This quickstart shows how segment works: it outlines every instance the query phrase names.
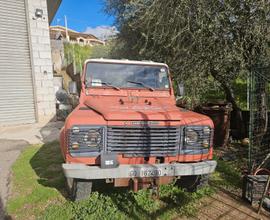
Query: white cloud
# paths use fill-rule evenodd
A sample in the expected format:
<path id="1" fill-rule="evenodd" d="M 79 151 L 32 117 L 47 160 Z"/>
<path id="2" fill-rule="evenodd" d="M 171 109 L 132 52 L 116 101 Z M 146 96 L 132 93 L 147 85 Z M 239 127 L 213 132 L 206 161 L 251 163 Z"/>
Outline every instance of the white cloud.
<path id="1" fill-rule="evenodd" d="M 102 40 L 106 40 L 111 38 L 115 36 L 118 32 L 115 26 L 98 26 L 94 28 L 90 27 L 87 27 L 84 33 L 91 34 L 92 34 L 98 38 Z"/>

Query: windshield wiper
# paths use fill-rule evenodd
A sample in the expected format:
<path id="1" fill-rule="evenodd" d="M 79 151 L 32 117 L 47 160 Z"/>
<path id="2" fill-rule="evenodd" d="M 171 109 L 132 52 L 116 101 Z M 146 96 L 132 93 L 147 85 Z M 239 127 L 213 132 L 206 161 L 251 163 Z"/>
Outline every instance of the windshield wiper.
<path id="1" fill-rule="evenodd" d="M 147 88 L 152 91 L 155 91 L 155 89 L 150 86 L 146 85 L 145 83 L 136 81 L 130 81 L 128 80 L 127 82 L 139 85 L 141 85 L 146 88 Z"/>
<path id="2" fill-rule="evenodd" d="M 90 82 L 89 82 L 86 84 L 88 88 L 89 84 L 90 83 L 95 83 L 105 85 L 108 87 L 114 88 L 115 89 L 119 91 L 120 91 L 120 88 L 111 84 L 107 82 L 97 82 L 94 81 Z"/>
<path id="3" fill-rule="evenodd" d="M 120 91 L 120 88 L 111 84 L 107 82 L 101 82 L 102 85 L 105 85 L 112 88 L 116 89 L 116 90 Z"/>

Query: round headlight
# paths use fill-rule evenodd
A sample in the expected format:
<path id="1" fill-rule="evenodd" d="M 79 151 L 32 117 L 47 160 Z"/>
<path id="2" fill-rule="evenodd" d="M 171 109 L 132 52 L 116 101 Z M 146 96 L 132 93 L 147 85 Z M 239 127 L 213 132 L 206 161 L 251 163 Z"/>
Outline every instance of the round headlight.
<path id="1" fill-rule="evenodd" d="M 85 134 L 84 140 L 88 146 L 89 147 L 98 147 L 100 144 L 102 140 L 102 138 L 101 133 L 97 130 L 90 130 L 86 136 Z"/>
<path id="2" fill-rule="evenodd" d="M 195 130 L 189 129 L 187 131 L 186 129 L 185 138 L 185 142 L 188 144 L 192 144 L 198 142 L 199 136 L 199 135 Z"/>

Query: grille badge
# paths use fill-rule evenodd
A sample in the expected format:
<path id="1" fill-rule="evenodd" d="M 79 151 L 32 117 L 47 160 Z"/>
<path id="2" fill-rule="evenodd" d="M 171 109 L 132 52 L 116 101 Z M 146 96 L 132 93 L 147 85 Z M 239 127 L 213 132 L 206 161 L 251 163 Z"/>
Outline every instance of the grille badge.
<path id="1" fill-rule="evenodd" d="M 124 125 L 129 126 L 137 126 L 135 125 L 140 126 L 148 126 L 159 125 L 159 122 L 157 121 L 126 121 L 125 120 Z"/>

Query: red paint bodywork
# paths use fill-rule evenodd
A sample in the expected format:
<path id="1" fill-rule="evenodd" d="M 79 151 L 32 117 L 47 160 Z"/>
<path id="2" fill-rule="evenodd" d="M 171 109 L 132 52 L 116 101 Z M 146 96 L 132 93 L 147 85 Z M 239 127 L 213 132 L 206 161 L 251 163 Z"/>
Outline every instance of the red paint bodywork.
<path id="1" fill-rule="evenodd" d="M 175 98 L 172 87 L 172 82 L 169 90 L 160 90 L 150 91 L 147 89 L 126 89 L 122 87 L 120 91 L 107 87 L 97 87 L 89 89 L 86 89 L 84 83 L 82 85 L 82 89 L 80 97 L 80 103 L 72 113 L 67 117 L 65 124 L 60 133 L 61 150 L 66 163 L 81 163 L 89 165 L 99 165 L 99 157 L 91 157 L 87 158 L 83 157 L 73 157 L 68 153 L 67 146 L 67 132 L 73 125 L 98 125 L 105 126 L 116 125 L 128 126 L 129 121 L 154 121 L 158 122 L 158 126 L 174 126 L 197 125 L 206 125 L 214 128 L 212 120 L 206 116 L 190 111 L 176 107 Z M 174 157 L 165 157 L 164 163 L 181 162 L 193 162 L 212 159 L 213 153 L 213 146 L 211 146 L 208 154 L 192 155 L 178 155 Z M 148 163 L 153 165 L 156 161 L 156 157 L 150 157 L 147 163 L 144 158 L 136 157 L 132 158 L 121 155 L 118 155 L 118 160 L 120 164 L 143 164 Z M 88 110 L 79 110 L 83 107 L 88 107 Z M 82 83 L 84 79 L 85 72 L 82 77 Z"/>

